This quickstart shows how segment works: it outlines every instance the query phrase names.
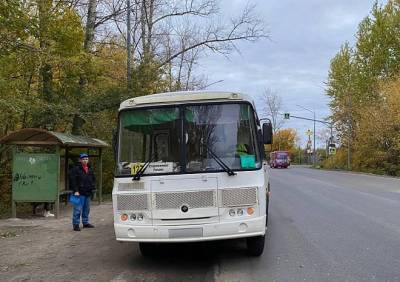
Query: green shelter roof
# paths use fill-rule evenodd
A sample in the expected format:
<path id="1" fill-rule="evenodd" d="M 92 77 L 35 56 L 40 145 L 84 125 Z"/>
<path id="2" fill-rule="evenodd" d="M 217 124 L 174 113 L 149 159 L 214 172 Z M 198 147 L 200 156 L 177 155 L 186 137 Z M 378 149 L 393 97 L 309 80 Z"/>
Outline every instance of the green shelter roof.
<path id="1" fill-rule="evenodd" d="M 62 147 L 68 147 L 91 148 L 99 148 L 108 147 L 109 145 L 105 142 L 101 140 L 84 136 L 81 136 L 58 132 L 48 131 L 43 129 L 33 128 L 26 128 L 11 133 L 4 137 L 0 139 L 0 144 L 13 145 L 40 146 L 53 145 L 58 145 Z"/>

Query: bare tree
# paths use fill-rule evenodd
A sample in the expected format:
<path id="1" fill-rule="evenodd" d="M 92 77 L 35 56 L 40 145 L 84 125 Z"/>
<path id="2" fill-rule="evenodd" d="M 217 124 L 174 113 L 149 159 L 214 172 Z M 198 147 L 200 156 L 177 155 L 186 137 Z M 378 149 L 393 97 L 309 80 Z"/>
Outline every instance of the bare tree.
<path id="1" fill-rule="evenodd" d="M 197 76 L 193 75 L 193 71 L 197 64 L 205 48 L 196 48 L 189 51 L 181 53 L 177 59 L 169 61 L 163 68 L 167 70 L 169 85 L 169 90 L 173 91 L 186 90 L 192 90 L 201 88 L 205 85 L 207 80 L 204 76 Z M 163 47 L 166 51 L 165 57 L 170 57 L 172 53 L 183 49 L 191 43 L 192 31 L 187 25 L 185 29 L 176 34 L 180 41 L 173 42 L 170 36 L 167 36 Z M 179 44 L 177 47 L 172 44 Z"/>
<path id="2" fill-rule="evenodd" d="M 325 128 L 316 132 L 316 137 L 319 142 L 325 145 L 326 152 L 328 150 L 328 146 L 330 141 L 331 134 L 330 129 L 326 128 Z"/>
<path id="3" fill-rule="evenodd" d="M 238 50 L 236 43 L 240 41 L 255 41 L 259 39 L 269 37 L 262 22 L 255 14 L 255 6 L 247 5 L 237 16 L 228 18 L 220 13 L 218 0 L 130 0 L 131 4 L 130 14 L 131 18 L 131 42 L 129 50 L 133 81 L 138 82 L 136 75 L 144 73 L 136 70 L 151 68 L 146 72 L 151 76 L 143 82 L 144 84 L 153 79 L 152 75 L 156 73 L 166 82 L 162 87 L 172 90 L 191 90 L 203 88 L 206 84 L 206 76 L 196 76 L 194 70 L 200 59 L 209 51 L 227 55 Z M 85 51 L 95 56 L 98 45 L 103 44 L 111 44 L 121 48 L 127 47 L 127 0 L 58 0 L 68 2 L 70 6 L 77 10 L 85 27 Z M 78 134 L 84 123 L 79 110 L 73 121 L 73 131 Z M 130 87 L 136 86 L 140 89 L 146 89 L 146 85 L 132 83 Z M 150 91 L 157 91 L 156 87 L 149 87 Z M 85 92 L 85 82 L 81 89 Z"/>
<path id="4" fill-rule="evenodd" d="M 254 16 L 254 12 L 255 6 L 246 6 L 242 13 L 239 17 L 230 20 L 230 24 L 216 24 L 212 19 L 213 15 L 218 15 L 215 1 L 207 1 L 206 5 L 200 6 L 205 10 L 210 4 L 210 8 L 201 15 L 210 17 L 210 22 L 201 25 L 189 24 L 194 19 L 184 18 L 183 26 L 188 27 L 183 31 L 188 35 L 187 44 L 179 46 L 182 47 L 176 51 L 176 53 L 164 58 L 160 62 L 160 67 L 172 60 L 191 50 L 201 48 L 206 49 L 226 55 L 237 49 L 236 42 L 245 40 L 248 41 L 254 41 L 267 36 L 261 21 Z"/>
<path id="5" fill-rule="evenodd" d="M 217 0 L 188 0 L 184 1 L 164 0 L 133 0 L 131 13 L 133 21 L 132 30 L 132 46 L 131 50 L 134 63 L 142 63 L 148 61 L 156 64 L 158 68 L 169 75 L 170 89 L 189 89 L 204 84 L 193 76 L 193 69 L 201 56 L 207 50 L 220 53 L 226 55 L 239 49 L 235 44 L 239 41 L 253 41 L 267 37 L 262 21 L 254 15 L 255 6 L 247 5 L 239 16 L 222 22 L 222 16 L 219 12 Z M 118 30 L 124 30 L 123 19 L 122 15 L 115 11 L 114 21 L 117 25 Z"/>
<path id="6" fill-rule="evenodd" d="M 324 128 L 316 132 L 316 138 L 320 141 L 318 142 L 325 143 L 329 140 L 330 140 L 331 134 L 331 133 L 329 128 Z"/>
<path id="7" fill-rule="evenodd" d="M 276 134 L 276 133 L 282 126 L 284 122 L 282 118 L 280 113 L 282 105 L 282 99 L 274 92 L 270 89 L 264 89 L 264 91 L 261 98 L 264 106 L 262 110 L 263 110 L 267 117 L 269 117 L 271 120 L 273 128 L 273 133 Z"/>

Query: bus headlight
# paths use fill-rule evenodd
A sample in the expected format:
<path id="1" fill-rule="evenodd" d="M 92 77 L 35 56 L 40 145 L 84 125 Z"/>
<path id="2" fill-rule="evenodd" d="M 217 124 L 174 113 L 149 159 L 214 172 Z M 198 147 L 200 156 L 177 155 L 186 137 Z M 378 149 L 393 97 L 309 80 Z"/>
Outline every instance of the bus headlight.
<path id="1" fill-rule="evenodd" d="M 130 219 L 133 221 L 135 221 L 137 217 L 136 218 L 136 214 L 131 214 Z"/>
<path id="2" fill-rule="evenodd" d="M 138 214 L 137 219 L 139 221 L 143 221 L 143 214 Z"/>
<path id="3" fill-rule="evenodd" d="M 238 209 L 237 211 L 237 215 L 240 216 L 242 216 L 244 212 L 243 213 L 243 209 Z"/>
<path id="4" fill-rule="evenodd" d="M 128 215 L 127 214 L 123 214 L 120 216 L 121 220 L 121 221 L 125 221 L 128 220 Z"/>
<path id="5" fill-rule="evenodd" d="M 232 217 L 236 215 L 234 214 L 236 214 L 234 209 L 230 209 L 229 211 L 229 215 Z"/>

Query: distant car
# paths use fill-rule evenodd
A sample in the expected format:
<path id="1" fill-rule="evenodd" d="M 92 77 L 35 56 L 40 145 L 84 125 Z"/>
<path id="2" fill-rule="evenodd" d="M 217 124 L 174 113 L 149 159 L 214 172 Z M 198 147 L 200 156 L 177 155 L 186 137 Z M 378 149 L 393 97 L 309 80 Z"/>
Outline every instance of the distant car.
<path id="1" fill-rule="evenodd" d="M 290 161 L 289 152 L 287 151 L 275 151 L 270 153 L 270 167 L 273 168 L 286 168 L 290 166 Z"/>

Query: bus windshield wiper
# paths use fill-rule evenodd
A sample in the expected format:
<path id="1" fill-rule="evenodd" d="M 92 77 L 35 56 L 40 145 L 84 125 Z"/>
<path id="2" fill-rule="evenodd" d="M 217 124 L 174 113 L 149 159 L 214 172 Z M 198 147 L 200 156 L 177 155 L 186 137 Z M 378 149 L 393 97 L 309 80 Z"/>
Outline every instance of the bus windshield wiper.
<path id="1" fill-rule="evenodd" d="M 224 171 L 228 173 L 229 176 L 233 176 L 237 174 L 224 162 L 214 153 L 206 143 L 202 142 L 202 144 L 207 150 L 216 162 L 222 167 Z"/>
<path id="2" fill-rule="evenodd" d="M 132 180 L 138 181 L 144 173 L 148 166 L 153 160 L 154 162 L 155 157 L 154 155 L 148 159 L 143 165 L 136 173 L 135 175 L 134 175 Z"/>

